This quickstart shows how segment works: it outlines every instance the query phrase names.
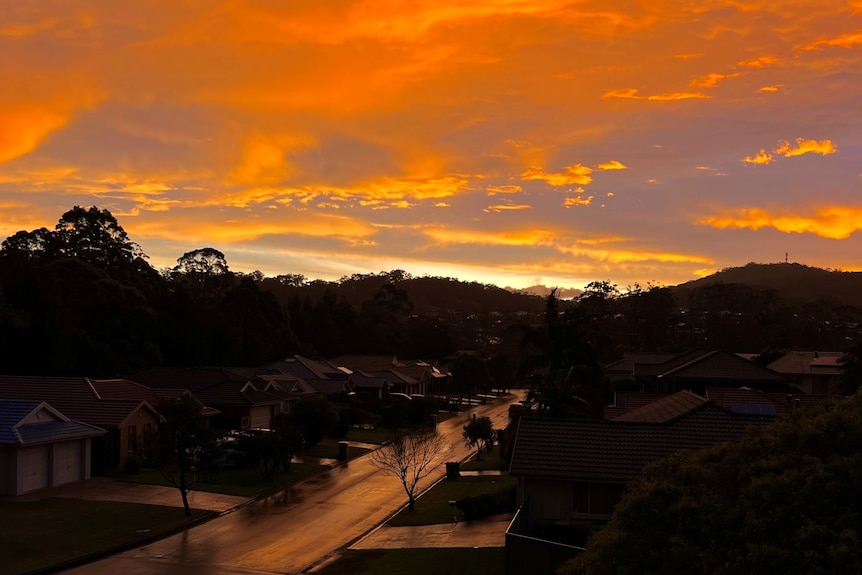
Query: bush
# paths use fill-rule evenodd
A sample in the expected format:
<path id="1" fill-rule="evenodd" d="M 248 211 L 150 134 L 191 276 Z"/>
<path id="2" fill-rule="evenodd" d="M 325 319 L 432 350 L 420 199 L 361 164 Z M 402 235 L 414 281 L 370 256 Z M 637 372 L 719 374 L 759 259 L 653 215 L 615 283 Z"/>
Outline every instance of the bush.
<path id="1" fill-rule="evenodd" d="M 140 459 L 137 455 L 132 454 L 127 456 L 124 462 L 123 467 L 123 472 L 126 474 L 136 474 L 140 472 L 142 467 Z"/>
<path id="2" fill-rule="evenodd" d="M 468 521 L 503 513 L 514 512 L 516 509 L 516 485 L 494 493 L 468 497 L 458 500 L 455 505 L 458 509 L 462 511 L 464 520 Z"/>

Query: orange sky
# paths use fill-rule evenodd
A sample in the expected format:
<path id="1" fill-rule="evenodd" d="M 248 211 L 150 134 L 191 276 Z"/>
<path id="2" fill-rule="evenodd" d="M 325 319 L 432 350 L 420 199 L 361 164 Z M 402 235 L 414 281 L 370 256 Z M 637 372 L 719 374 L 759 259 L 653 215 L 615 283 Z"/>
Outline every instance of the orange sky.
<path id="1" fill-rule="evenodd" d="M 77 204 L 110 209 L 158 268 L 172 265 L 185 251 L 210 245 L 224 251 L 232 270 L 295 273 L 321 279 L 400 268 L 416 275 L 432 274 L 518 287 L 540 283 L 571 288 L 607 278 L 622 287 L 638 283 L 676 284 L 725 267 L 784 259 L 849 271 L 862 266 L 862 1 L 639 1 L 617 2 L 546 0 L 281 1 L 153 0 L 142 2 L 40 0 L 0 0 L 0 234 L 54 225 L 62 213 Z"/>

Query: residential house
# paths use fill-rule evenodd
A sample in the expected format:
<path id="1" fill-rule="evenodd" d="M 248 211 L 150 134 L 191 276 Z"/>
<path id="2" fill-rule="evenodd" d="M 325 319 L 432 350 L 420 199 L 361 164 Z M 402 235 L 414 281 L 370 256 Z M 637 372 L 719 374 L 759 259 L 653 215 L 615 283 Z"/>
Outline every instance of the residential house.
<path id="1" fill-rule="evenodd" d="M 840 352 L 792 351 L 768 364 L 768 368 L 789 378 L 793 381 L 793 385 L 799 392 L 809 394 L 829 394 L 842 383 L 844 367 L 839 361 L 844 354 Z"/>
<path id="2" fill-rule="evenodd" d="M 507 574 L 552 573 L 564 561 L 578 552 L 591 532 L 605 524 L 622 495 L 625 485 L 640 474 L 646 465 L 680 451 L 697 449 L 740 438 L 749 427 L 766 425 L 774 419 L 774 415 L 733 413 L 692 392 L 680 392 L 626 413 L 614 420 L 592 420 L 521 417 L 511 458 L 510 474 L 519 479 L 518 492 L 519 512 L 507 533 Z M 536 565 L 536 557 L 541 557 L 540 565 Z"/>
<path id="3" fill-rule="evenodd" d="M 91 440 L 106 434 L 103 429 L 70 419 L 44 401 L 2 399 L 0 403 L 0 495 L 19 495 L 41 489 L 90 478 Z"/>
<path id="4" fill-rule="evenodd" d="M 46 402 L 65 416 L 75 421 L 103 429 L 108 432 L 92 439 L 91 473 L 99 474 L 122 465 L 130 453 L 134 453 L 141 447 L 145 430 L 157 427 L 162 419 L 154 407 L 146 401 L 135 399 L 110 399 L 101 397 L 90 378 L 77 377 L 0 376 L 0 399 L 42 401 Z"/>
<path id="5" fill-rule="evenodd" d="M 223 430 L 258 428 L 270 428 L 273 416 L 284 411 L 285 398 L 286 393 L 279 383 L 256 379 L 258 375 L 268 375 L 271 371 L 261 368 L 153 368 L 133 375 L 128 379 L 151 389 L 157 394 L 172 389 L 185 389 L 192 393 L 203 405 L 218 411 L 211 419 L 213 425 Z"/>
<path id="6" fill-rule="evenodd" d="M 782 374 L 754 362 L 738 354 L 715 350 L 694 350 L 668 358 L 662 354 L 631 355 L 628 360 L 611 365 L 617 377 L 622 377 L 623 372 L 630 369 L 630 378 L 638 391 L 668 395 L 684 389 L 700 394 L 704 394 L 707 387 L 728 387 L 735 388 L 746 386 L 769 392 L 786 392 L 790 389 L 791 379 Z"/>
<path id="7" fill-rule="evenodd" d="M 389 391 L 409 395 L 418 394 L 441 393 L 445 392 L 445 385 L 448 380 L 448 375 L 441 372 L 438 368 L 427 362 L 419 360 L 404 361 L 390 355 L 343 355 L 332 359 L 329 363 L 347 369 L 352 373 L 361 372 L 370 377 L 384 377 L 389 383 Z"/>

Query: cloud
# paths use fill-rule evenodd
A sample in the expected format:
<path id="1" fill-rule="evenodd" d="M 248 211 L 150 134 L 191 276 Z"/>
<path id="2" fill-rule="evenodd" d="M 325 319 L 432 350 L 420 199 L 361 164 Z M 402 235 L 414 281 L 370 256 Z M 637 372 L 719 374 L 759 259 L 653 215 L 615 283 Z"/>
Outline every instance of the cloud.
<path id="1" fill-rule="evenodd" d="M 790 142 L 786 141 L 779 142 L 774 153 L 789 157 L 799 156 L 809 153 L 819 154 L 824 156 L 836 153 L 838 151 L 836 146 L 830 140 L 826 139 L 818 141 L 816 140 L 807 140 L 803 138 L 797 138 L 795 148 Z"/>
<path id="2" fill-rule="evenodd" d="M 486 212 L 517 211 L 530 209 L 533 207 L 529 205 L 521 204 L 506 203 L 504 204 L 499 204 L 486 207 L 483 211 Z"/>
<path id="3" fill-rule="evenodd" d="M 771 56 L 763 56 L 753 59 L 746 60 L 738 62 L 737 65 L 741 67 L 758 69 L 774 65 L 778 62 L 778 58 L 770 55 Z"/>
<path id="4" fill-rule="evenodd" d="M 691 80 L 691 86 L 697 88 L 711 88 L 717 86 L 718 83 L 726 79 L 730 79 L 740 77 L 740 73 L 727 74 L 715 73 L 711 73 Z"/>
<path id="5" fill-rule="evenodd" d="M 862 43 L 862 31 L 848 33 L 832 38 L 819 40 L 808 44 L 797 46 L 797 49 L 807 51 L 818 50 L 825 47 L 832 47 L 851 48 Z"/>
<path id="6" fill-rule="evenodd" d="M 569 197 L 565 198 L 563 205 L 567 208 L 574 206 L 589 206 L 592 202 L 594 198 L 593 196 L 581 197 L 583 196 L 578 196 L 574 197 Z"/>
<path id="7" fill-rule="evenodd" d="M 629 169 L 620 162 L 615 160 L 613 160 L 608 162 L 597 164 L 596 169 L 604 171 L 619 170 L 624 170 Z"/>
<path id="8" fill-rule="evenodd" d="M 69 118 L 69 114 L 45 107 L 24 104 L 0 108 L 0 164 L 34 151 L 44 139 L 53 132 L 66 124 Z"/>
<path id="9" fill-rule="evenodd" d="M 526 171 L 520 175 L 522 180 L 537 180 L 544 181 L 552 186 L 557 187 L 572 185 L 589 185 L 594 179 L 589 175 L 594 171 L 590 168 L 579 164 L 569 166 L 565 167 L 563 172 L 557 173 L 551 173 L 540 170 L 532 169 Z"/>
<path id="10" fill-rule="evenodd" d="M 486 189 L 488 196 L 491 196 L 501 194 L 514 194 L 521 193 L 523 190 L 521 186 L 513 185 L 501 185 L 499 186 L 488 186 Z"/>
<path id="11" fill-rule="evenodd" d="M 764 86 L 759 88 L 758 92 L 765 93 L 774 93 L 778 92 L 782 90 L 783 85 L 776 85 Z"/>
<path id="12" fill-rule="evenodd" d="M 765 165 L 770 164 L 773 160 L 773 156 L 766 151 L 765 149 L 761 149 L 756 155 L 752 156 L 747 156 L 743 158 L 742 163 L 746 164 L 759 165 Z"/>
<path id="13" fill-rule="evenodd" d="M 838 150 L 834 143 L 827 139 L 821 140 L 813 140 L 801 138 L 797 138 L 795 142 L 795 146 L 788 141 L 779 141 L 771 154 L 762 148 L 755 156 L 748 156 L 743 159 L 741 163 L 755 165 L 767 165 L 774 161 L 774 155 L 786 157 L 786 158 L 799 156 L 810 153 L 819 154 L 824 156 L 836 153 Z"/>
<path id="14" fill-rule="evenodd" d="M 630 88 L 628 89 L 619 89 L 607 91 L 602 95 L 602 99 L 610 99 L 615 98 L 644 100 L 656 102 L 666 102 L 687 100 L 694 99 L 709 99 L 712 97 L 699 92 L 674 92 L 644 96 L 639 96 L 639 90 Z"/>
<path id="15" fill-rule="evenodd" d="M 726 210 L 720 214 L 698 218 L 696 223 L 718 229 L 745 229 L 758 230 L 764 228 L 770 228 L 787 233 L 810 234 L 825 238 L 839 240 L 847 239 L 856 231 L 862 230 L 862 207 L 842 206 L 831 206 L 814 210 L 814 214 L 802 215 L 787 213 L 772 213 L 762 208 L 739 208 Z"/>

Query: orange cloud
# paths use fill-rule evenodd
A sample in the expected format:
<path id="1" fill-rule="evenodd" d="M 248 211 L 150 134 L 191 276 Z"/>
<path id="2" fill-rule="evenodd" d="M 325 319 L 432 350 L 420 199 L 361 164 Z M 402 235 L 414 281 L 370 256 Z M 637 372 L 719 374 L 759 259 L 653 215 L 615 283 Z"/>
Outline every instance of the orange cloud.
<path id="1" fill-rule="evenodd" d="M 569 197 L 565 198 L 563 205 L 567 208 L 574 206 L 589 206 L 592 202 L 594 198 L 593 196 L 581 197 L 580 195 L 575 197 Z"/>
<path id="2" fill-rule="evenodd" d="M 740 73 L 729 74 L 711 73 L 706 75 L 696 78 L 691 81 L 691 86 L 697 88 L 711 88 L 717 86 L 722 80 L 736 78 L 740 76 Z"/>
<path id="3" fill-rule="evenodd" d="M 765 149 L 761 149 L 755 156 L 746 156 L 741 162 L 745 164 L 761 165 L 765 165 L 770 164 L 773 160 L 772 155 L 768 153 Z"/>
<path id="4" fill-rule="evenodd" d="M 461 244 L 509 246 L 535 246 L 539 245 L 548 246 L 554 245 L 559 237 L 557 232 L 549 230 L 529 229 L 501 232 L 488 232 L 477 230 L 470 230 L 436 227 L 424 229 L 423 233 L 437 243 L 445 245 Z"/>
<path id="5" fill-rule="evenodd" d="M 780 91 L 783 87 L 782 85 L 773 85 L 771 86 L 765 86 L 761 87 L 758 91 L 762 93 L 775 93 Z"/>
<path id="6" fill-rule="evenodd" d="M 25 155 L 35 150 L 47 136 L 67 123 L 69 115 L 44 107 L 23 104 L 0 109 L 0 163 Z"/>
<path id="7" fill-rule="evenodd" d="M 838 206 L 817 209 L 814 215 L 774 214 L 759 208 L 743 208 L 727 210 L 719 215 L 702 217 L 697 220 L 698 224 L 720 229 L 753 229 L 771 228 L 786 233 L 807 233 L 830 239 L 844 240 L 857 231 L 862 230 L 862 208 Z"/>
<path id="8" fill-rule="evenodd" d="M 776 64 L 778 62 L 778 58 L 774 56 L 764 56 L 756 58 L 739 62 L 737 66 L 748 68 L 755 68 L 757 69 L 762 68 Z"/>
<path id="9" fill-rule="evenodd" d="M 487 213 L 493 212 L 512 211 L 517 211 L 531 209 L 533 206 L 522 204 L 513 204 L 499 204 L 486 207 L 483 211 Z"/>
<path id="10" fill-rule="evenodd" d="M 513 185 L 503 185 L 501 186 L 488 186 L 486 189 L 488 195 L 491 196 L 501 194 L 514 194 L 521 193 L 523 190 L 521 186 Z"/>
<path id="11" fill-rule="evenodd" d="M 832 47 L 851 48 L 862 43 L 862 31 L 859 32 L 847 33 L 834 38 L 819 40 L 805 45 L 799 46 L 797 48 L 805 51 L 818 50 L 824 47 Z"/>
<path id="12" fill-rule="evenodd" d="M 833 154 L 837 152 L 837 148 L 830 140 L 826 139 L 818 141 L 814 140 L 808 140 L 801 138 L 796 138 L 796 148 L 790 142 L 786 141 L 779 142 L 774 153 L 789 157 L 799 156 L 809 153 L 815 153 L 823 156 Z"/>
<path id="13" fill-rule="evenodd" d="M 571 185 L 589 185 L 593 180 L 590 174 L 594 171 L 590 168 L 579 164 L 565 167 L 563 172 L 559 173 L 550 173 L 540 170 L 531 169 L 525 172 L 520 176 L 522 180 L 537 180 L 544 181 L 550 185 L 556 187 Z"/>
<path id="14" fill-rule="evenodd" d="M 599 170 L 605 171 L 618 170 L 624 170 L 629 169 L 620 162 L 615 160 L 607 162 L 598 164 L 596 167 Z"/>
<path id="15" fill-rule="evenodd" d="M 661 102 L 679 101 L 693 99 L 710 99 L 711 97 L 699 92 L 676 92 L 643 96 L 639 96 L 639 90 L 635 89 L 620 89 L 618 90 L 611 90 L 606 92 L 602 95 L 602 99 L 620 98 L 625 99 L 634 99 Z"/>

